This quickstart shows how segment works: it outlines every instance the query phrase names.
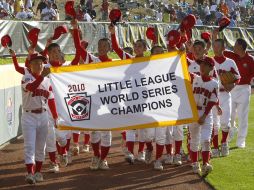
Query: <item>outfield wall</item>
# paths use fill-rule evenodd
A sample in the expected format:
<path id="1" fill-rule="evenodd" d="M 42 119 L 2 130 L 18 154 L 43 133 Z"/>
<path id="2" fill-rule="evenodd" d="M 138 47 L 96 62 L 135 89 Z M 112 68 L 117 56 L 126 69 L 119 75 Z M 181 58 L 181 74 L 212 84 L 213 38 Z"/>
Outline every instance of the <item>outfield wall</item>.
<path id="1" fill-rule="evenodd" d="M 21 89 L 20 83 L 21 85 L 21 79 L 22 75 L 18 74 L 14 69 L 13 64 L 9 65 L 0 66 L 0 146 L 5 143 L 18 136 L 22 134 L 21 128 L 21 124 L 20 122 L 22 110 L 21 104 L 22 100 Z"/>

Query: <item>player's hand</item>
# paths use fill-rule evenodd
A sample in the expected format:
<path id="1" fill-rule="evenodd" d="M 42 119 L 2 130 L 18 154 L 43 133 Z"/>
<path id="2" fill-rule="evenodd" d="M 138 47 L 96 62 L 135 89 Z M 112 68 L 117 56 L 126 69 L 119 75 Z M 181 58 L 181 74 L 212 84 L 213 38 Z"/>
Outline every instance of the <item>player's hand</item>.
<path id="1" fill-rule="evenodd" d="M 16 56 L 15 52 L 11 49 L 9 49 L 9 52 L 12 57 Z"/>
<path id="2" fill-rule="evenodd" d="M 55 128 L 57 128 L 58 119 L 56 119 L 55 118 L 54 123 Z"/>
<path id="3" fill-rule="evenodd" d="M 35 50 L 35 49 L 31 44 L 28 48 L 28 54 L 30 55 L 34 54 Z"/>
<path id="4" fill-rule="evenodd" d="M 71 21 L 71 25 L 73 28 L 74 29 L 78 29 L 78 20 L 76 19 L 72 19 Z"/>
<path id="5" fill-rule="evenodd" d="M 199 125 L 203 125 L 205 121 L 206 117 L 206 115 L 204 114 L 199 118 L 198 123 Z"/>
<path id="6" fill-rule="evenodd" d="M 224 89 L 228 92 L 230 92 L 235 86 L 235 84 L 233 83 L 229 84 L 225 84 L 224 86 Z"/>
<path id="7" fill-rule="evenodd" d="M 216 106 L 218 115 L 222 115 L 222 110 L 220 106 L 218 105 Z"/>
<path id="8" fill-rule="evenodd" d="M 44 78 L 45 77 L 50 74 L 50 68 L 45 68 L 45 66 L 41 74 Z"/>
<path id="9" fill-rule="evenodd" d="M 108 28 L 110 33 L 113 34 L 115 34 L 115 26 L 112 24 L 110 24 Z"/>

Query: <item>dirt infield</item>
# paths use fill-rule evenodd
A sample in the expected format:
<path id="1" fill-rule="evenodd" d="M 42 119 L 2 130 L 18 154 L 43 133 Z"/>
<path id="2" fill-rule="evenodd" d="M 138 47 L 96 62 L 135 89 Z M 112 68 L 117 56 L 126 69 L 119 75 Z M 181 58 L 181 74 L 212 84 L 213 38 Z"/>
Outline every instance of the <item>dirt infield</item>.
<path id="1" fill-rule="evenodd" d="M 83 153 L 73 158 L 73 163 L 65 168 L 61 168 L 61 172 L 56 174 L 47 173 L 46 170 L 49 165 L 45 164 L 43 172 L 45 181 L 32 186 L 25 183 L 24 178 L 26 172 L 23 161 L 23 140 L 20 139 L 0 150 L 0 189 L 43 189 L 47 190 L 64 189 L 84 189 L 88 190 L 103 189 L 164 189 L 174 189 L 203 190 L 212 189 L 197 175 L 192 174 L 190 166 L 185 163 L 182 167 L 166 166 L 162 172 L 153 170 L 153 165 L 147 165 L 140 163 L 135 163 L 134 165 L 130 165 L 124 162 L 123 156 L 120 147 L 120 137 L 116 134 L 120 133 L 114 133 L 113 140 L 113 144 L 108 159 L 107 158 L 110 167 L 110 171 L 90 171 L 89 168 L 90 160 L 92 153 L 87 154 Z"/>

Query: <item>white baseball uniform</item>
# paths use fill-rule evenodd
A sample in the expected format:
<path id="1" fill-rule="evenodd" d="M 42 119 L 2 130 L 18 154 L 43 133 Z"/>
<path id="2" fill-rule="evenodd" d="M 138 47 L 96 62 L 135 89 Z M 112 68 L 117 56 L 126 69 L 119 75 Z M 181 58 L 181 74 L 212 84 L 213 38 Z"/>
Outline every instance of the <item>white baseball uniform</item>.
<path id="1" fill-rule="evenodd" d="M 191 74 L 192 78 L 193 93 L 197 105 L 199 117 L 201 117 L 205 112 L 207 115 L 205 122 L 201 126 L 197 123 L 193 123 L 189 125 L 189 129 L 191 138 L 190 143 L 190 147 L 191 151 L 196 152 L 199 150 L 199 144 L 201 144 L 202 150 L 203 151 L 210 151 L 210 142 L 212 131 L 212 127 L 213 123 L 212 118 L 212 114 L 209 110 L 208 108 L 210 103 L 214 103 L 214 104 L 218 102 L 218 96 L 217 98 L 218 90 L 218 82 L 212 78 L 206 79 L 202 77 L 195 74 Z"/>
<path id="2" fill-rule="evenodd" d="M 24 140 L 25 164 L 32 164 L 36 161 L 44 161 L 45 155 L 45 148 L 48 130 L 49 121 L 48 119 L 48 115 L 47 111 L 48 105 L 47 106 L 48 99 L 53 99 L 52 88 L 51 90 L 49 79 L 40 77 L 37 79 L 30 73 L 26 73 L 22 79 L 22 98 L 23 112 L 21 121 Z M 35 83 L 37 83 L 37 87 Z"/>

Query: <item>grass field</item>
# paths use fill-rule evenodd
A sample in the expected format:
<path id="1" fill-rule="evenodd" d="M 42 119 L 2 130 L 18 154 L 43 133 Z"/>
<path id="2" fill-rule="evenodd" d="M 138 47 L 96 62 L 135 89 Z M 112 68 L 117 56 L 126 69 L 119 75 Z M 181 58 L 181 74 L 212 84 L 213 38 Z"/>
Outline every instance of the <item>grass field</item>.
<path id="1" fill-rule="evenodd" d="M 246 143 L 246 149 L 239 149 L 235 148 L 236 136 L 230 144 L 231 150 L 230 155 L 227 157 L 212 159 L 211 163 L 213 164 L 214 170 L 211 174 L 209 174 L 205 180 L 210 184 L 216 189 L 221 190 L 250 190 L 254 189 L 254 95 L 252 95 L 251 100 L 250 110 L 249 117 L 249 126 L 248 135 Z"/>

